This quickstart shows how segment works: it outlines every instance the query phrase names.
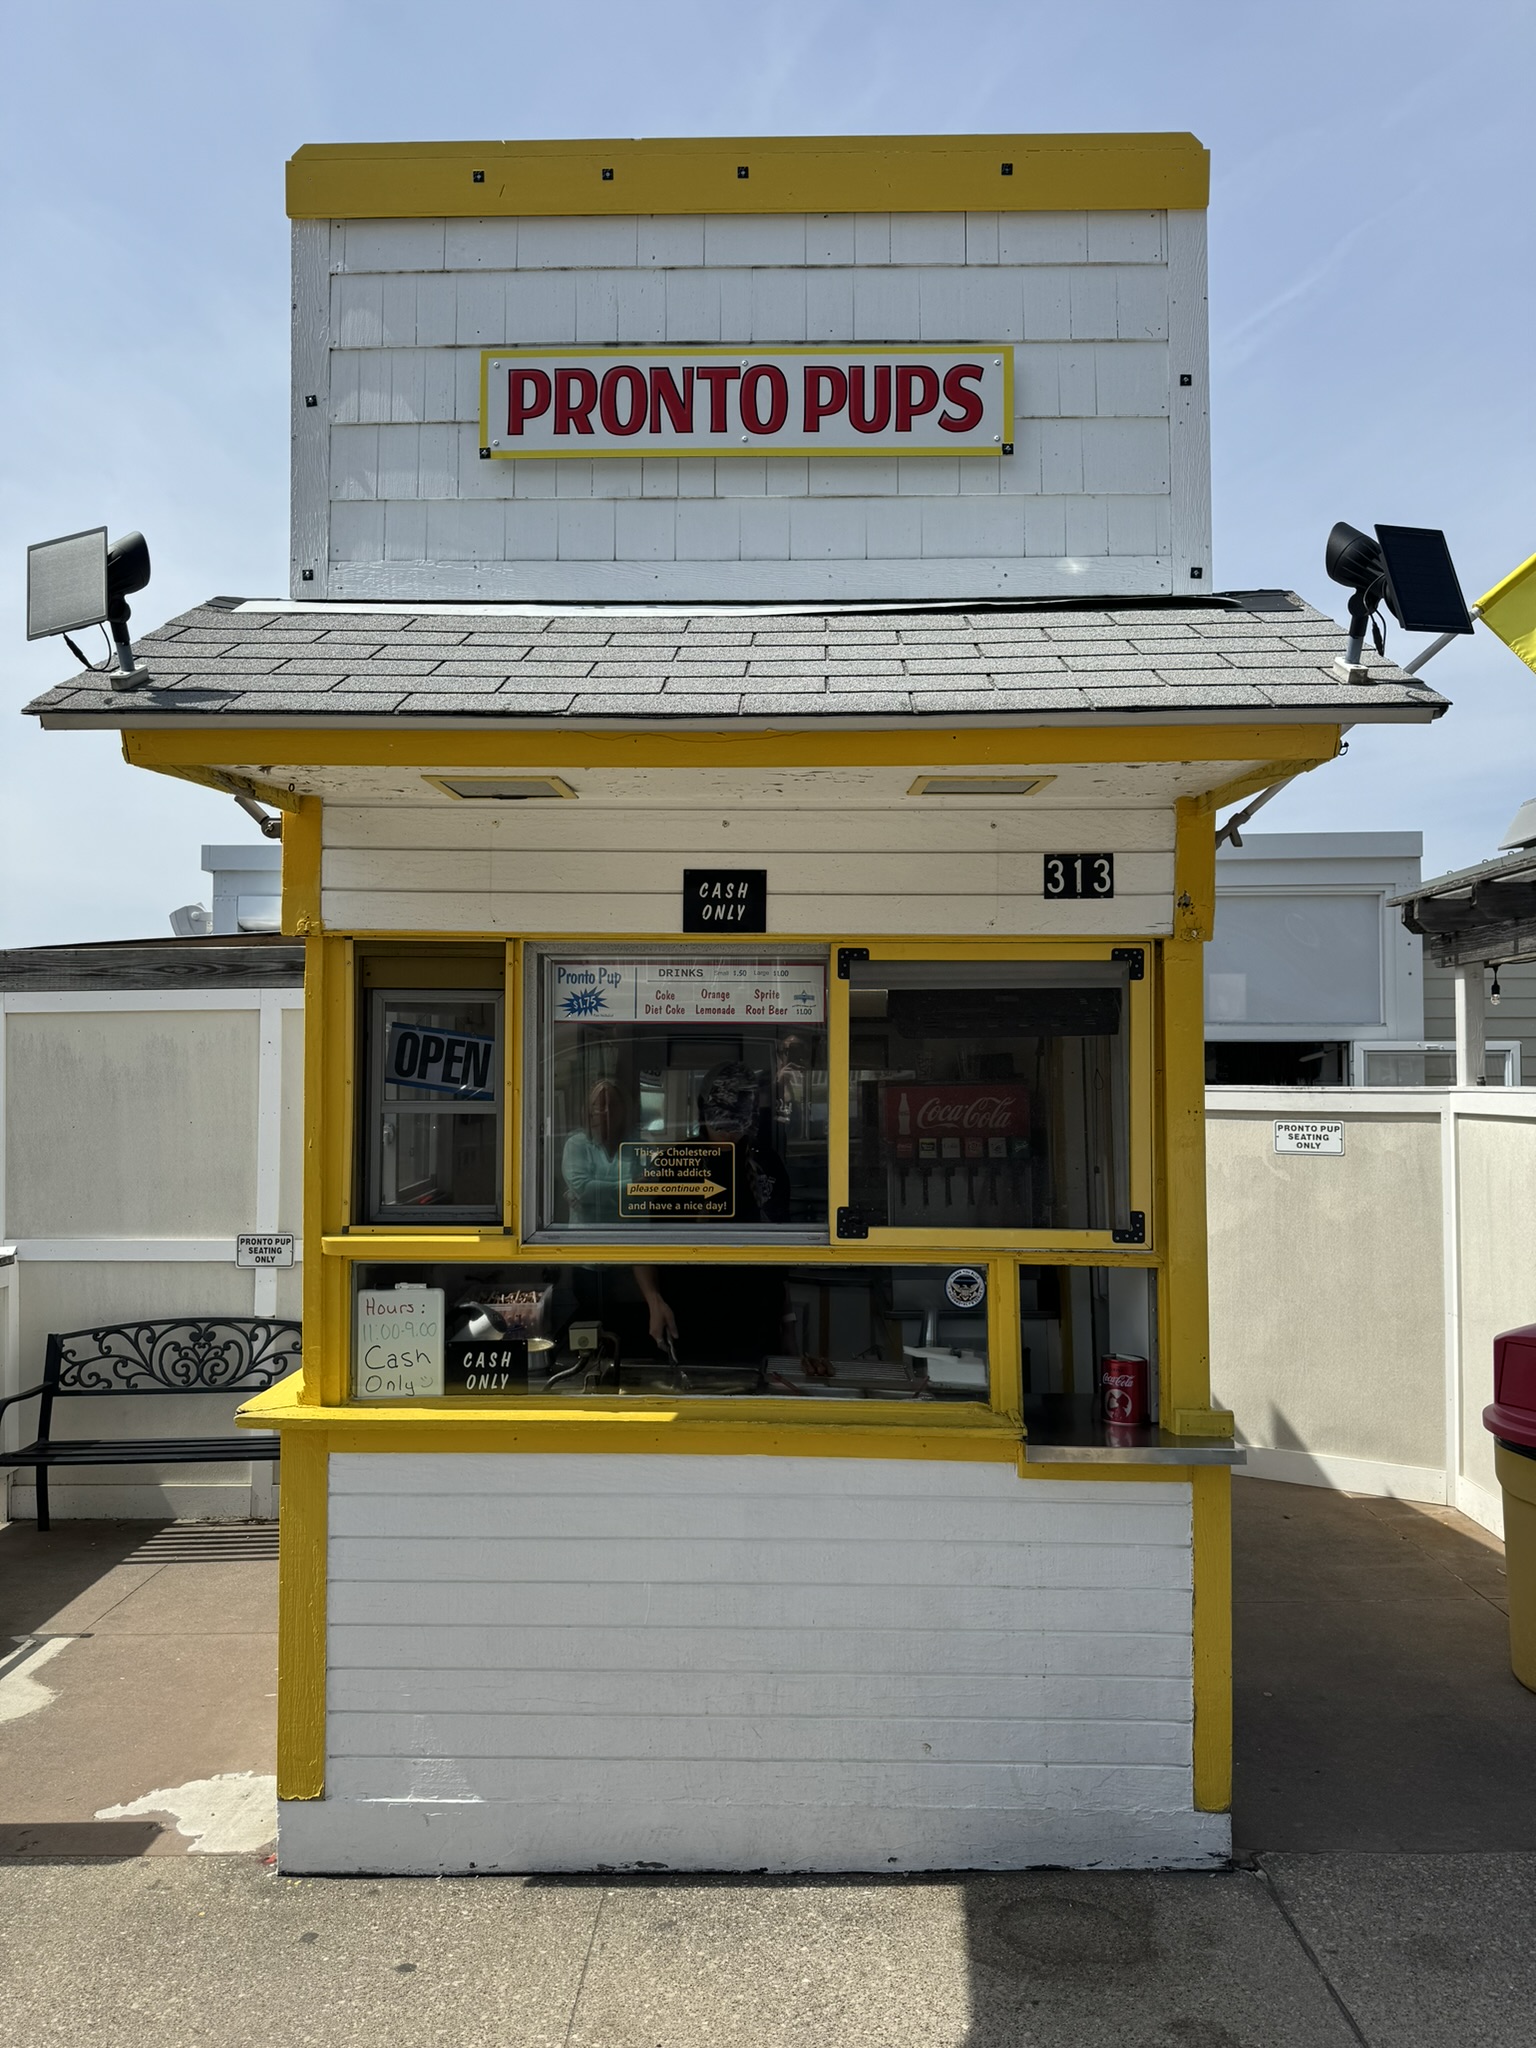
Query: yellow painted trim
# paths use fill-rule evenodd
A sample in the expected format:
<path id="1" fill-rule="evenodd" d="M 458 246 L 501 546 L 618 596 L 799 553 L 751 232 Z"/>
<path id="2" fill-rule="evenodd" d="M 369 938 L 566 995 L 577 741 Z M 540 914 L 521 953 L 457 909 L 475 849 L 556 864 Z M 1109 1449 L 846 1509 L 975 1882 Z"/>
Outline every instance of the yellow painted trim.
<path id="1" fill-rule="evenodd" d="M 325 1437 L 294 1430 L 283 1443 L 279 1514 L 277 1749 L 277 1793 L 281 1801 L 323 1798 L 325 1786 L 326 1646 L 328 1487 L 328 1449 Z M 268 1393 L 281 1394 L 293 1384 L 287 1379 Z M 308 1416 L 316 1411 L 296 1403 L 293 1412 Z"/>
<path id="2" fill-rule="evenodd" d="M 1193 1748 L 1194 1804 L 1199 1811 L 1224 1812 L 1231 1806 L 1233 1735 L 1232 1710 L 1232 1588 L 1230 1507 L 1231 1474 L 1226 1466 L 1195 1466 L 1188 1469 L 1192 1491 L 1193 1644 L 1194 1737 Z"/>
<path id="3" fill-rule="evenodd" d="M 1165 947 L 1163 1025 L 1160 1036 L 1163 1074 L 1163 1167 L 1165 1211 L 1162 1238 L 1167 1250 L 1160 1319 L 1162 1412 L 1174 1430 L 1210 1410 L 1204 1118 L 1203 951 L 1197 943 L 1175 941 Z M 1227 1433 L 1213 1425 L 1192 1432 L 1202 1435 Z"/>
<path id="4" fill-rule="evenodd" d="M 387 767 L 422 772 L 435 768 L 747 768 L 887 766 L 936 769 L 954 763 L 977 767 L 1003 763 L 1022 772 L 1037 766 L 1062 765 L 1276 762 L 1304 755 L 1328 758 L 1336 745 L 1338 726 L 1284 724 L 1043 726 L 992 728 L 755 727 L 737 718 L 717 728 L 584 727 L 551 720 L 525 726 L 479 723 L 473 729 L 346 723 L 268 727 L 232 725 L 209 718 L 195 727 L 125 729 L 124 756 L 132 765 L 175 772 L 180 767 L 278 762 L 291 767 Z"/>
<path id="5" fill-rule="evenodd" d="M 957 442 L 955 446 L 837 445 L 814 443 L 788 446 L 762 436 L 730 447 L 716 441 L 695 447 L 649 442 L 636 434 L 617 446 L 608 438 L 587 448 L 580 437 L 563 448 L 503 447 L 490 431 L 489 376 L 491 363 L 515 356 L 522 360 L 612 364 L 616 359 L 615 348 L 574 345 L 568 348 L 510 345 L 482 350 L 480 362 L 478 436 L 482 459 L 523 462 L 580 459 L 653 459 L 728 458 L 739 454 L 781 458 L 835 458 L 979 456 L 1002 459 L 1001 434 L 993 444 Z M 858 356 L 889 358 L 893 363 L 916 354 L 954 355 L 995 353 L 1003 372 L 1002 421 L 1015 421 L 1013 343 L 979 340 L 969 343 L 874 344 L 838 345 Z M 740 360 L 753 353 L 753 345 L 704 346 L 675 345 L 622 347 L 622 360 L 725 358 Z M 775 343 L 755 345 L 759 357 L 826 357 L 832 344 L 804 345 Z"/>
<path id="6" fill-rule="evenodd" d="M 281 847 L 281 930 L 285 935 L 304 936 L 322 931 L 321 904 L 322 806 L 320 798 L 308 796 L 288 802 L 298 805 L 284 819 Z"/>
<path id="7" fill-rule="evenodd" d="M 524 1023 L 523 947 L 519 939 L 507 944 L 504 990 L 504 1013 L 505 1019 L 503 1095 L 506 1106 L 503 1133 L 503 1219 L 506 1233 L 516 1242 L 522 1236 L 523 1180 L 520 1142 L 524 1096 L 524 1060 L 522 1054 Z"/>
<path id="8" fill-rule="evenodd" d="M 282 813 L 296 812 L 304 799 L 289 789 L 266 781 L 255 775 L 195 766 L 164 766 L 158 771 L 201 787 L 234 796 L 245 796 L 265 803 Z M 131 765 L 137 765 L 129 751 L 125 733 L 123 747 L 124 759 Z"/>
<path id="9" fill-rule="evenodd" d="M 287 210 L 290 218 L 452 218 L 882 212 L 1204 209 L 1209 195 L 1209 154 L 1187 132 L 1126 134 L 700 138 L 305 145 L 287 163 Z"/>
<path id="10" fill-rule="evenodd" d="M 1327 763 L 1337 757 L 1342 741 L 1342 732 L 1336 736 L 1336 744 L 1329 753 L 1312 757 L 1270 761 L 1261 768 L 1246 772 L 1207 792 L 1204 799 L 1214 809 L 1219 809 L 1278 784 L 1290 781 Z"/>
<path id="11" fill-rule="evenodd" d="M 323 1165 L 324 1039 L 325 1034 L 327 943 L 315 932 L 305 939 L 304 1007 L 303 1014 L 304 1115 L 302 1139 L 302 1201 L 305 1253 L 301 1278 L 302 1326 L 309 1339 L 303 1345 L 302 1379 L 297 1398 L 310 1405 L 321 1402 L 325 1261 L 318 1254 L 323 1237 L 324 1183 Z"/>
<path id="12" fill-rule="evenodd" d="M 849 1204 L 850 1112 L 849 1044 L 851 981 L 838 976 L 835 962 L 829 960 L 827 986 L 828 1128 L 828 1182 L 829 1228 L 834 1226 L 838 1211 Z"/>
<path id="13" fill-rule="evenodd" d="M 981 1232 L 928 1233 L 920 1242 L 885 1242 L 885 1233 L 872 1231 L 867 1240 L 822 1239 L 768 1244 L 651 1243 L 643 1239 L 548 1242 L 518 1239 L 511 1230 L 472 1234 L 404 1232 L 393 1226 L 353 1226 L 344 1233 L 324 1236 L 318 1250 L 328 1258 L 357 1262 L 627 1263 L 643 1256 L 646 1263 L 807 1264 L 811 1263 L 943 1265 L 974 1263 Z M 991 1257 L 1008 1257 L 1023 1266 L 1091 1265 L 1154 1266 L 1161 1260 L 1153 1246 L 1129 1248 L 1098 1241 L 1102 1233 L 1073 1234 L 1060 1245 L 1017 1234 L 986 1250 Z"/>
<path id="14" fill-rule="evenodd" d="M 1007 1419 L 1022 1436 L 1024 1432 L 1023 1417 L 1022 1362 L 1018 1265 L 1014 1259 L 1000 1259 L 989 1265 L 988 1334 L 990 1401 L 993 1411 Z"/>

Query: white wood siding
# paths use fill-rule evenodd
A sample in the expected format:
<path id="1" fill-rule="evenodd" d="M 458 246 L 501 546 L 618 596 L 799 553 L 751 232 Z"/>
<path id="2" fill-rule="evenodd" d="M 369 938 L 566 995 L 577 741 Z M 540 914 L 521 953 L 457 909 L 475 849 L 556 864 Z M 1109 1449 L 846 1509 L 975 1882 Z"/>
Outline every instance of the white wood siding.
<path id="1" fill-rule="evenodd" d="M 288 1870 L 650 1867 L 875 1869 L 1213 1861 L 1226 1851 L 1226 1818 L 1192 1811 L 1191 1502 L 1185 1484 L 1020 1481 L 1011 1467 L 829 1459 L 378 1454 L 331 1458 L 326 1799 L 283 1808 L 283 1863 Z"/>
<path id="2" fill-rule="evenodd" d="M 701 810 L 576 804 L 324 807 L 321 917 L 336 930 L 538 933 L 663 933 L 681 930 L 682 869 L 694 865 L 765 866 L 768 876 L 770 930 L 787 933 L 924 934 L 1167 935 L 1172 927 L 1174 820 L 1170 810 L 922 813 L 912 804 L 905 810 L 731 807 L 729 818 Z M 1114 852 L 1116 896 L 1105 902 L 1047 902 L 1042 895 L 1044 852 L 1089 849 Z"/>
<path id="3" fill-rule="evenodd" d="M 739 599 L 1163 593 L 1210 569 L 1203 213 L 335 222 L 294 224 L 294 595 L 362 598 Z M 478 452 L 479 350 L 504 344 L 764 344 L 818 342 L 1011 342 L 1015 361 L 1016 454 L 996 462 L 955 458 L 482 461 Z M 317 432 L 329 433 L 328 482 L 315 458 Z M 325 561 L 314 560 L 317 525 L 329 532 Z"/>

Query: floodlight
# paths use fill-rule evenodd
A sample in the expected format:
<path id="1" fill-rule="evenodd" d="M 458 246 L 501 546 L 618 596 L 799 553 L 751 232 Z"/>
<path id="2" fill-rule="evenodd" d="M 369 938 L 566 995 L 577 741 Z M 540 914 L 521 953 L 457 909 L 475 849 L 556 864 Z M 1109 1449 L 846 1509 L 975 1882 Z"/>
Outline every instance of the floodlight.
<path id="1" fill-rule="evenodd" d="M 149 550 L 142 533 L 130 532 L 108 547 L 105 526 L 28 547 L 27 638 L 61 636 L 82 666 L 95 673 L 106 673 L 113 689 L 132 688 L 152 680 L 149 670 L 137 662 L 126 626 L 131 613 L 126 597 L 149 584 L 151 569 Z M 91 663 L 70 637 L 70 633 L 94 625 L 110 625 L 117 665 L 111 669 Z"/>
<path id="2" fill-rule="evenodd" d="M 108 615 L 108 562 L 107 529 L 103 526 L 27 547 L 27 636 L 29 640 L 58 635 L 104 623 Z"/>
<path id="3" fill-rule="evenodd" d="M 1346 681 L 1367 680 L 1362 658 L 1365 633 L 1370 629 L 1378 656 L 1385 653 L 1385 633 L 1378 613 L 1383 602 L 1406 631 L 1435 632 L 1447 638 L 1474 631 L 1442 530 L 1377 525 L 1377 541 L 1342 521 L 1331 529 L 1325 549 L 1325 569 L 1330 579 L 1349 589 L 1350 637 L 1346 653 L 1334 666 Z"/>

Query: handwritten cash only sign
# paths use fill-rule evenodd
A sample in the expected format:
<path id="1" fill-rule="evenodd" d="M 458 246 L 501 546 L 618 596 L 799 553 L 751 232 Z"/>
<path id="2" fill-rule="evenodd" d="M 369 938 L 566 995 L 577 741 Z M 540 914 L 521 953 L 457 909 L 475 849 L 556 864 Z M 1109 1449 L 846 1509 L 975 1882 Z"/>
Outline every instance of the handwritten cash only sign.
<path id="1" fill-rule="evenodd" d="M 553 1021 L 757 1022 L 821 1025 L 826 1012 L 826 966 L 823 960 L 707 958 L 692 955 L 674 960 L 665 958 L 578 960 L 551 960 L 546 988 L 550 1015 Z"/>
<path id="2" fill-rule="evenodd" d="M 355 1395 L 362 1399 L 399 1399 L 441 1396 L 444 1390 L 444 1289 L 403 1287 L 390 1290 L 362 1290 L 357 1294 L 354 1313 Z"/>
<path id="3" fill-rule="evenodd" d="M 699 1141 L 658 1144 L 625 1141 L 620 1148 L 619 1212 L 621 1220 L 651 1221 L 705 1217 L 730 1220 L 735 1214 L 735 1148 L 729 1143 Z"/>
<path id="4" fill-rule="evenodd" d="M 1007 345 L 974 343 L 963 347 L 705 349 L 502 349 L 482 353 L 480 452 L 483 459 L 756 454 L 1000 455 L 1013 453 L 1012 351 Z"/>

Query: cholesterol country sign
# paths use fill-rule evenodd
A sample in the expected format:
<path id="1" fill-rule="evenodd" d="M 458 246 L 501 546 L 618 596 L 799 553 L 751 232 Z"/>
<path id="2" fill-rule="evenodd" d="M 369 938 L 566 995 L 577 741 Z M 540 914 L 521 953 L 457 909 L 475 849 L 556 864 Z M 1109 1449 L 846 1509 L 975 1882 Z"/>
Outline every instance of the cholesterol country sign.
<path id="1" fill-rule="evenodd" d="M 733 1218 L 735 1205 L 734 1148 L 729 1142 L 623 1143 L 620 1150 L 619 1211 L 621 1220 L 657 1221 L 700 1217 Z"/>
<path id="2" fill-rule="evenodd" d="M 1011 455 L 1013 436 L 1012 350 L 1004 344 L 971 344 L 963 347 L 616 349 L 501 349 L 482 353 L 480 453 L 484 460 L 572 456 L 797 455 Z"/>

